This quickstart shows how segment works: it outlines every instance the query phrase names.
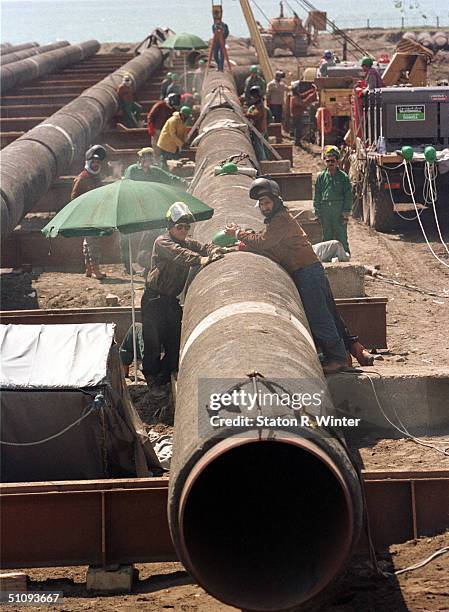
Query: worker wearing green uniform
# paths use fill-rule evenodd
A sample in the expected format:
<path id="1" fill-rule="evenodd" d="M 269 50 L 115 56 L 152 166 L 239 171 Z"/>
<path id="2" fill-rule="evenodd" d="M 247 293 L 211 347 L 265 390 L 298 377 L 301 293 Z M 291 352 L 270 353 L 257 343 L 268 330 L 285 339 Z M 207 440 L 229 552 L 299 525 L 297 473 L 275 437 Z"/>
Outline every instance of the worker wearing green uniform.
<path id="1" fill-rule="evenodd" d="M 338 240 L 343 246 L 346 252 L 350 254 L 347 232 L 347 224 L 352 208 L 352 190 L 348 175 L 337 166 L 340 155 L 338 148 L 334 146 L 328 146 L 325 152 L 326 169 L 319 173 L 317 177 L 313 204 L 315 214 L 321 223 L 323 234 L 323 241 Z"/>

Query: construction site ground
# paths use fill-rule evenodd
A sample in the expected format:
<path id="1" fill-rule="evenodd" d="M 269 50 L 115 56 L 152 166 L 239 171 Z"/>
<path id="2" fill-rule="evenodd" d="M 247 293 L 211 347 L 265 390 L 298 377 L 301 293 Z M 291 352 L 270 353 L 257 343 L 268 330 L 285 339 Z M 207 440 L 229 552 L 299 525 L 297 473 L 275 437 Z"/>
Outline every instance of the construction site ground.
<path id="1" fill-rule="evenodd" d="M 449 335 L 448 330 L 449 270 L 434 260 L 416 223 L 402 221 L 396 231 L 386 234 L 375 232 L 356 220 L 350 220 L 349 235 L 353 261 L 370 266 L 379 265 L 381 273 L 390 279 L 419 287 L 421 292 L 366 277 L 366 295 L 387 297 L 387 327 L 388 349 L 376 363 L 374 369 L 382 374 L 393 370 L 399 374 L 437 374 L 449 370 Z M 63 606 L 32 606 L 33 610 L 163 610 L 214 612 L 233 609 L 207 595 L 190 577 L 179 563 L 136 565 L 141 577 L 132 594 L 123 596 L 95 596 L 86 591 L 86 567 L 25 569 L 30 579 L 29 590 L 64 591 Z M 331 612 L 399 612 L 403 611 L 420 612 L 449 610 L 449 554 L 439 558 L 420 569 L 397 576 L 383 577 L 376 575 L 369 566 L 365 557 L 354 559 L 330 599 L 320 610 Z M 123 273 L 122 266 L 108 265 L 103 267 L 108 276 L 105 280 L 86 279 L 83 274 L 44 272 L 36 275 L 32 285 L 37 291 L 39 308 L 62 308 L 106 306 L 106 295 L 112 293 L 118 296 L 120 305 L 130 305 L 130 277 Z M 449 469 L 449 458 L 404 439 L 392 440 L 378 440 L 358 449 L 365 469 Z M 440 548 L 449 544 L 449 533 L 391 546 L 379 556 L 382 569 L 390 572 L 407 567 L 426 558 Z M 354 30 L 349 33 L 360 44 L 372 52 L 392 51 L 399 38 L 398 32 L 391 30 Z M 140 415 L 146 423 L 154 425 L 154 413 L 160 408 L 142 381 L 136 386 L 130 383 L 130 390 Z M 318 147 L 311 145 L 294 150 L 294 170 L 312 172 L 314 177 L 322 167 Z M 317 64 L 323 48 L 339 49 L 329 35 L 322 35 L 319 49 L 312 49 L 307 58 L 300 58 L 301 67 Z M 449 54 L 442 53 L 440 60 L 431 67 L 431 79 L 436 79 L 449 73 Z M 449 257 L 438 241 L 431 218 L 424 221 L 430 233 L 432 247 L 449 265 Z M 293 57 L 273 58 L 273 65 L 284 68 L 296 76 L 298 63 Z M 130 49 L 128 43 L 111 43 L 103 46 L 103 52 Z M 143 279 L 136 278 L 138 301 L 143 292 Z M 156 430 L 171 431 L 170 427 L 156 424 Z M 436 438 L 434 442 L 444 447 L 443 438 Z M 14 606 L 7 606 L 11 610 L 20 610 Z"/>

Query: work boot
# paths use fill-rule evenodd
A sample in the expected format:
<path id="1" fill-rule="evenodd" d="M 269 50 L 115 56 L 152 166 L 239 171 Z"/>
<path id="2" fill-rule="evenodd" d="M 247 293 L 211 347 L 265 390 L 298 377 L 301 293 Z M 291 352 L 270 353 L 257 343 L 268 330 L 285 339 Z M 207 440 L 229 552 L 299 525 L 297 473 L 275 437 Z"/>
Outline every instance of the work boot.
<path id="1" fill-rule="evenodd" d="M 361 366 L 372 366 L 374 363 L 374 358 L 365 348 L 360 342 L 354 342 L 351 346 L 350 351 L 351 355 L 355 357 Z"/>
<path id="2" fill-rule="evenodd" d="M 92 277 L 92 267 L 90 263 L 86 263 L 85 266 L 85 276 L 89 278 Z"/>
<path id="3" fill-rule="evenodd" d="M 331 374 L 335 374 L 343 371 L 348 369 L 348 364 L 344 361 L 331 360 L 322 365 L 324 374 L 328 375 Z"/>
<path id="4" fill-rule="evenodd" d="M 91 267 L 92 272 L 92 276 L 97 279 L 100 280 L 104 279 L 106 276 L 106 274 L 101 272 L 101 271 L 98 264 L 92 264 Z"/>

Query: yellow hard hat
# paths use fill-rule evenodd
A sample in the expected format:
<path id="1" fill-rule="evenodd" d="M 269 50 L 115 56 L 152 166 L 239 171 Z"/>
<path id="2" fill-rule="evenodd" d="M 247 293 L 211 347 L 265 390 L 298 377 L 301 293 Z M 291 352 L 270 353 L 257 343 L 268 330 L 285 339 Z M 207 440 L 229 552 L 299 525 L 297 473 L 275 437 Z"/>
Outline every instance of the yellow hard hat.
<path id="1" fill-rule="evenodd" d="M 154 152 L 153 148 L 151 147 L 145 147 L 141 149 L 137 152 L 137 155 L 140 157 L 150 156 L 153 156 Z"/>

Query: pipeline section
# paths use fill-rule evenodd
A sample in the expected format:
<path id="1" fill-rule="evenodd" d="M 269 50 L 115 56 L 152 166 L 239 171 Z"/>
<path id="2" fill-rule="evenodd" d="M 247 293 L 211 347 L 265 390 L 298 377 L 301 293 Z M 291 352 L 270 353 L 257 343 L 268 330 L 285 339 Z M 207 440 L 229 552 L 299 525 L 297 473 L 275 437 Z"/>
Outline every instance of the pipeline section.
<path id="1" fill-rule="evenodd" d="M 213 596 L 229 605 L 248 610 L 285 610 L 313 600 L 341 572 L 358 538 L 362 521 L 361 483 L 340 439 L 322 427 L 298 427 L 292 420 L 292 406 L 268 405 L 260 399 L 260 392 L 285 393 L 290 397 L 313 390 L 322 395 L 319 407 L 298 409 L 298 416 L 314 410 L 327 417 L 334 412 L 300 298 L 290 276 L 271 260 L 252 253 L 232 253 L 203 269 L 193 281 L 187 293 L 184 308 L 176 407 L 174 444 L 168 504 L 170 530 L 178 556 L 191 575 Z M 196 164 L 201 171 L 194 194 L 216 210 L 212 219 L 197 226 L 194 237 L 206 241 L 229 220 L 257 230 L 261 225 L 261 215 L 247 195 L 252 178 L 241 174 L 214 176 L 215 165 L 232 154 L 248 153 L 248 166 L 256 160 L 247 131 L 228 124 L 241 118 L 221 101 L 206 114 L 199 130 L 210 129 L 198 145 Z M 236 99 L 235 85 L 227 73 L 210 73 L 204 82 L 202 100 L 205 105 L 219 83 Z M 234 391 L 251 393 L 260 400 L 250 410 L 238 397 L 230 404 L 220 400 L 221 394 Z M 233 418 L 262 416 L 262 424 L 256 428 L 244 421 L 236 424 Z M 230 419 L 218 428 L 212 426 L 211 416 Z M 273 423 L 268 419 L 286 416 L 286 422 Z"/>
<path id="2" fill-rule="evenodd" d="M 90 40 L 77 45 L 71 45 L 51 51 L 0 67 L 0 86 L 2 91 L 2 95 L 14 88 L 41 77 L 55 72 L 70 65 L 81 61 L 95 55 L 100 48 L 100 43 L 95 40 Z"/>
<path id="3" fill-rule="evenodd" d="M 69 41 L 63 41 L 59 41 L 49 44 L 43 46 L 35 47 L 5 54 L 0 57 L 0 62 L 1 66 L 26 59 L 33 56 L 42 54 L 51 51 L 65 47 L 70 45 Z"/>
<path id="4" fill-rule="evenodd" d="M 116 71 L 85 91 L 78 97 L 43 122 L 3 149 L 1 153 L 1 221 L 2 237 L 7 236 L 44 195 L 57 177 L 68 173 L 75 159 L 82 157 L 87 149 L 105 128 L 118 109 L 117 89 L 125 73 L 129 74 L 138 90 L 162 64 L 163 56 L 158 48 L 152 47 L 147 51 L 129 61 Z"/>
<path id="5" fill-rule="evenodd" d="M 20 51 L 26 49 L 35 48 L 39 47 L 39 43 L 35 42 L 30 42 L 17 45 L 13 45 L 9 43 L 5 43 L 0 46 L 0 56 L 11 53 Z"/>

